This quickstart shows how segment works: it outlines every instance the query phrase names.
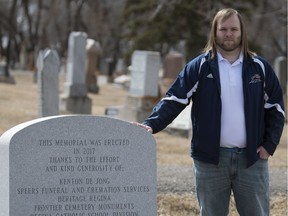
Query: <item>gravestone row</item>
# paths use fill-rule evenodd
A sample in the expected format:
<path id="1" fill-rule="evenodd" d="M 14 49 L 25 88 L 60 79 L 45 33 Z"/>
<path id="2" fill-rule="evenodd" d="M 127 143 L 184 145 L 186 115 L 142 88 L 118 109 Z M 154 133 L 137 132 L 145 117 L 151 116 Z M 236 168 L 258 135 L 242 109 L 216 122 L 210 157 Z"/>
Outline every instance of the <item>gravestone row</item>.
<path id="1" fill-rule="evenodd" d="M 59 104 L 59 80 L 60 62 L 59 57 L 56 51 L 48 49 L 42 50 L 39 53 L 37 61 L 39 97 L 39 117 L 51 116 L 59 114 L 59 106 L 61 111 L 66 111 L 70 113 L 85 114 L 91 114 L 91 100 L 87 95 L 88 92 L 97 93 L 99 92 L 99 87 L 97 84 L 97 78 L 96 69 L 98 58 L 101 54 L 102 50 L 100 44 L 94 40 L 88 39 L 86 34 L 82 32 L 71 32 L 69 36 L 66 82 L 64 84 L 64 91 L 61 96 L 60 105 Z"/>
<path id="2" fill-rule="evenodd" d="M 129 92 L 125 104 L 121 107 L 107 107 L 105 114 L 114 117 L 125 120 L 142 122 L 150 114 L 153 107 L 166 92 L 185 64 L 183 55 L 174 51 L 168 53 L 163 62 L 163 73 L 161 81 L 159 83 L 159 75 L 161 64 L 160 53 L 156 52 L 136 50 L 132 55 L 131 76 L 131 82 Z M 66 110 L 75 113 L 91 114 L 91 100 L 87 95 L 88 89 L 98 93 L 97 79 L 93 65 L 97 62 L 97 58 L 101 53 L 101 46 L 92 39 L 87 39 L 86 33 L 76 32 L 71 32 L 69 39 L 69 49 L 67 67 L 67 79 L 65 85 L 64 93 L 61 97 L 61 110 Z M 58 113 L 58 99 L 57 92 L 59 88 L 57 83 L 58 79 L 59 64 L 55 52 L 50 52 L 46 55 L 40 54 L 39 78 L 40 99 L 39 116 L 48 116 Z M 284 93 L 285 105 L 287 100 L 287 72 L 287 59 L 284 57 L 279 57 L 275 59 L 274 69 L 279 79 Z M 193 128 L 189 120 L 191 107 L 189 105 L 168 127 L 168 129 L 175 130 L 182 130 L 188 132 Z M 86 49 L 89 56 L 88 60 L 85 64 Z M 86 77 L 84 72 L 86 63 Z M 285 111 L 287 114 L 287 109 L 285 106 Z M 92 81 L 89 84 L 88 80 Z"/>

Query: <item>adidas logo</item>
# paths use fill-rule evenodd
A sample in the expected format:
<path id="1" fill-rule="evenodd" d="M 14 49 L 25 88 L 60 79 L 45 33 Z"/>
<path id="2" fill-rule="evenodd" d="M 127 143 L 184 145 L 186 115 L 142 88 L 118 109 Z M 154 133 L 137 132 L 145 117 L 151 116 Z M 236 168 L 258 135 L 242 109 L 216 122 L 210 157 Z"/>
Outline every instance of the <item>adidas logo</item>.
<path id="1" fill-rule="evenodd" d="M 214 78 L 212 74 L 211 73 L 206 76 L 208 78 Z"/>

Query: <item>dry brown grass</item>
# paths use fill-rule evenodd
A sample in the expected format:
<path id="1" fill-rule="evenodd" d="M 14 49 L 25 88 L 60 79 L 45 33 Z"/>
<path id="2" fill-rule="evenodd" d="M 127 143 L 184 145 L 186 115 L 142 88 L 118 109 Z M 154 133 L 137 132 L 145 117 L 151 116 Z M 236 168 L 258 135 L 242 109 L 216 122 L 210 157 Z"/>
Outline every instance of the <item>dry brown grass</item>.
<path id="1" fill-rule="evenodd" d="M 174 137 L 164 132 L 161 132 L 155 135 L 157 143 L 157 162 L 158 166 L 163 165 L 173 165 L 177 164 L 185 166 L 191 166 L 191 158 L 189 157 L 190 145 L 188 139 L 178 137 Z M 184 216 L 199 215 L 199 209 L 195 195 L 190 193 L 185 194 L 158 194 L 158 216 Z M 270 169 L 277 168 L 287 168 L 287 128 L 286 126 L 279 147 L 273 157 L 269 159 L 269 163 Z M 283 193 L 271 196 L 270 201 L 271 216 L 284 216 L 288 215 L 287 205 L 288 207 L 287 199 L 287 195 L 284 190 Z M 237 216 L 238 214 L 235 207 L 235 203 L 232 196 L 230 204 L 230 211 L 229 216 Z"/>
<path id="2" fill-rule="evenodd" d="M 12 127 L 18 124 L 38 117 L 37 92 L 37 85 L 33 81 L 33 73 L 28 72 L 12 73 L 16 81 L 15 85 L 0 83 L 0 134 Z M 155 137 L 157 144 L 157 162 L 158 166 L 165 165 L 173 165 L 177 164 L 185 166 L 191 166 L 191 160 L 189 156 L 190 152 L 190 147 L 189 140 L 184 138 L 172 136 L 164 132 L 159 132 Z M 158 216 L 190 216 L 199 214 L 199 209 L 196 200 L 195 195 L 189 193 L 185 194 L 158 194 Z M 100 93 L 96 95 L 94 94 L 89 94 L 92 100 L 93 105 L 92 110 L 92 115 L 104 115 L 106 107 L 113 105 L 123 105 L 126 99 L 127 91 L 117 86 L 109 84 L 104 84 L 100 86 Z M 285 128 L 280 145 L 274 156 L 270 160 L 270 169 L 287 167 L 287 128 Z M 271 197 L 271 216 L 282 216 L 287 215 L 287 196 L 284 192 L 276 196 Z M 231 216 L 237 215 L 233 199 L 231 202 Z M 62 87 L 64 77 L 61 77 L 61 81 L 60 90 Z"/>

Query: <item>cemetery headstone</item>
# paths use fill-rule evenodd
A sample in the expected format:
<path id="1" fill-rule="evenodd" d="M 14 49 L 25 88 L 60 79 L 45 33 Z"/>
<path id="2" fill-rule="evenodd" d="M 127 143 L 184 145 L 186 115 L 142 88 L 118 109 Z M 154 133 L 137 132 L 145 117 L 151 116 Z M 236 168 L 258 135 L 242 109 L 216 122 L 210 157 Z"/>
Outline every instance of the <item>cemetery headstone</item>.
<path id="1" fill-rule="evenodd" d="M 64 93 L 61 97 L 61 104 L 60 106 L 61 110 L 67 111 L 72 113 L 83 114 L 91 114 L 92 105 L 91 100 L 87 95 L 87 86 L 85 81 L 86 77 L 85 65 L 86 63 L 86 43 L 87 37 L 86 33 L 80 32 L 71 32 L 69 36 L 68 52 L 67 67 L 67 74 L 66 81 L 64 85 Z"/>
<path id="2" fill-rule="evenodd" d="M 114 73 L 115 65 L 114 58 L 112 57 L 108 57 L 105 59 L 105 63 L 107 67 L 107 79 L 108 83 L 113 83 L 114 79 Z"/>
<path id="3" fill-rule="evenodd" d="M 160 58 L 160 54 L 157 52 L 135 50 L 132 56 L 132 64 L 131 79 L 130 92 L 129 90 L 130 95 L 143 97 L 144 96 L 158 97 L 159 95 L 159 77 L 160 63 L 161 59 Z"/>
<path id="4" fill-rule="evenodd" d="M 180 136 L 188 138 L 192 138 L 192 132 L 191 113 L 191 104 L 190 104 L 169 124 L 165 130 L 174 135 Z"/>
<path id="5" fill-rule="evenodd" d="M 288 82 L 287 75 L 287 57 L 281 56 L 280 56 L 276 58 L 274 64 L 274 69 L 277 76 L 279 80 L 281 87 L 283 91 L 284 101 L 285 107 L 284 105 L 286 115 L 287 117 L 287 96 L 288 98 L 287 89 Z"/>
<path id="6" fill-rule="evenodd" d="M 10 75 L 12 74 L 9 74 L 7 70 L 9 70 L 9 66 L 8 68 L 6 62 L 0 62 L 0 82 L 12 84 L 15 84 L 16 82 L 13 76 Z"/>
<path id="7" fill-rule="evenodd" d="M 26 52 L 27 48 L 25 40 L 24 42 L 23 40 L 20 48 L 19 60 L 20 62 L 20 69 L 22 70 L 26 70 L 27 66 L 27 58 L 28 60 L 27 54 L 27 50 Z"/>
<path id="8" fill-rule="evenodd" d="M 183 54 L 176 51 L 171 51 L 165 56 L 163 64 L 163 75 L 161 81 L 161 95 L 164 96 L 168 90 L 171 85 L 177 77 L 183 68 L 185 63 L 185 60 Z M 191 109 L 191 105 L 188 105 L 176 118 L 172 123 L 167 126 L 166 130 L 175 135 L 178 135 L 186 137 L 191 137 L 192 129 L 192 124 L 190 118 Z"/>
<path id="9" fill-rule="evenodd" d="M 119 110 L 119 118 L 122 119 L 132 121 L 136 121 L 140 122 L 147 118 L 155 104 L 158 102 L 160 94 L 159 91 L 159 72 L 161 64 L 160 54 L 157 52 L 135 50 L 132 56 L 131 75 L 131 80 L 129 92 L 126 103 L 123 109 Z"/>
<path id="10" fill-rule="evenodd" d="M 185 63 L 184 57 L 183 54 L 180 53 L 175 51 L 171 51 L 165 56 L 163 66 L 163 78 L 170 78 L 175 79 L 183 68 Z"/>
<path id="11" fill-rule="evenodd" d="M 59 78 L 60 62 L 58 54 L 55 50 L 45 49 L 47 50 L 40 51 L 37 61 L 38 76 L 38 88 L 39 100 L 38 98 L 39 104 L 39 117 L 43 117 L 47 116 L 58 115 L 59 113 Z"/>
<path id="12" fill-rule="evenodd" d="M 115 69 L 115 73 L 119 76 L 119 75 L 126 74 L 127 70 L 124 59 L 123 58 L 119 58 L 118 60 L 117 58 L 117 61 Z"/>
<path id="13" fill-rule="evenodd" d="M 165 56 L 163 64 L 163 75 L 161 81 L 161 95 L 164 96 L 168 90 L 171 85 L 174 81 L 180 72 L 183 68 L 185 63 L 183 54 L 180 53 L 175 51 L 171 51 Z"/>
<path id="14" fill-rule="evenodd" d="M 5 63 L 0 62 L 0 76 L 5 76 Z"/>
<path id="15" fill-rule="evenodd" d="M 279 80 L 284 94 L 288 93 L 287 92 L 287 62 L 287 58 L 283 56 L 280 56 L 275 59 L 274 66 L 275 72 Z"/>
<path id="16" fill-rule="evenodd" d="M 98 60 L 102 52 L 102 47 L 101 49 L 100 43 L 92 39 L 87 39 L 86 48 L 87 53 L 86 70 L 86 81 L 87 87 L 89 92 L 94 93 L 98 93 L 99 91 L 99 87 L 97 83 L 97 70 Z"/>
<path id="17" fill-rule="evenodd" d="M 127 122 L 106 117 L 83 115 L 73 115 L 71 116 L 53 116 L 37 119 L 18 125 L 4 133 L 0 138 L 0 216 L 88 216 L 120 216 L 124 215 L 143 216 L 157 216 L 156 160 L 156 144 L 153 136 L 141 128 Z"/>

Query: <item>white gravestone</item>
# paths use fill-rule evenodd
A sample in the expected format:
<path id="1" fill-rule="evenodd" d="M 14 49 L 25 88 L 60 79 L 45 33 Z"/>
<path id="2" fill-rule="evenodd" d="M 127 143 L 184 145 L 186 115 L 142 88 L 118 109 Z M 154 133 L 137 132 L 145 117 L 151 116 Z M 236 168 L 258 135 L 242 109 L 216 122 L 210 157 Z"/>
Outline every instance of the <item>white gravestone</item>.
<path id="1" fill-rule="evenodd" d="M 66 81 L 64 84 L 64 93 L 61 97 L 60 109 L 71 113 L 82 114 L 91 114 L 92 108 L 92 104 L 91 100 L 87 95 L 88 90 L 86 83 L 86 71 L 85 69 L 87 53 L 86 52 L 86 43 L 87 37 L 86 33 L 82 32 L 71 32 L 69 36 L 69 41 L 67 67 L 67 76 Z"/>
<path id="2" fill-rule="evenodd" d="M 160 93 L 159 90 L 159 73 L 161 62 L 160 56 L 159 52 L 145 51 L 135 50 L 132 56 L 131 75 L 131 80 L 129 92 L 125 106 L 119 110 L 118 118 L 125 120 L 141 122 L 148 117 L 152 110 L 154 106 L 159 100 Z M 112 106 L 111 108 L 108 109 L 114 109 Z"/>
<path id="3" fill-rule="evenodd" d="M 131 75 L 131 81 L 129 94 L 135 96 L 139 96 L 141 97 L 146 96 L 159 97 L 159 77 L 160 63 L 161 61 L 159 52 L 145 51 L 135 50 L 132 56 Z"/>
<path id="4" fill-rule="evenodd" d="M 276 58 L 274 62 L 274 69 L 277 76 L 279 80 L 284 96 L 283 99 L 284 97 L 285 110 L 286 116 L 287 114 L 287 102 L 288 98 L 287 89 L 288 84 L 287 73 L 287 57 L 283 56 L 280 56 Z M 287 118 L 286 121 L 287 123 Z"/>
<path id="5" fill-rule="evenodd" d="M 166 130 L 173 134 L 183 136 L 187 138 L 192 138 L 192 131 L 191 112 L 191 108 L 192 104 L 191 103 L 167 126 Z"/>
<path id="6" fill-rule="evenodd" d="M 86 216 L 104 215 L 109 216 L 125 215 L 152 216 L 157 216 L 156 157 L 156 144 L 153 136 L 141 128 L 127 122 L 106 117 L 83 115 L 74 115 L 70 116 L 55 116 L 37 119 L 18 125 L 4 133 L 0 138 L 0 216 L 34 216 L 38 215 L 53 216 L 69 215 Z"/>
<path id="7" fill-rule="evenodd" d="M 58 115 L 59 113 L 59 80 L 60 62 L 59 57 L 56 51 L 48 49 L 46 50 L 40 51 L 37 61 L 38 76 L 38 90 L 39 100 L 38 98 L 39 104 L 39 117 L 43 117 L 47 116 Z"/>
<path id="8" fill-rule="evenodd" d="M 65 85 L 65 92 L 68 96 L 79 97 L 86 96 L 87 93 L 85 68 L 86 62 L 86 57 L 87 55 L 86 50 L 86 46 L 87 34 L 83 32 L 71 32 L 69 36 L 68 50 L 67 69 L 67 77 Z"/>
<path id="9" fill-rule="evenodd" d="M 274 69 L 277 76 L 281 85 L 284 94 L 288 93 L 287 92 L 287 81 L 288 83 L 287 74 L 287 58 L 283 56 L 280 56 L 276 58 L 274 62 Z"/>

